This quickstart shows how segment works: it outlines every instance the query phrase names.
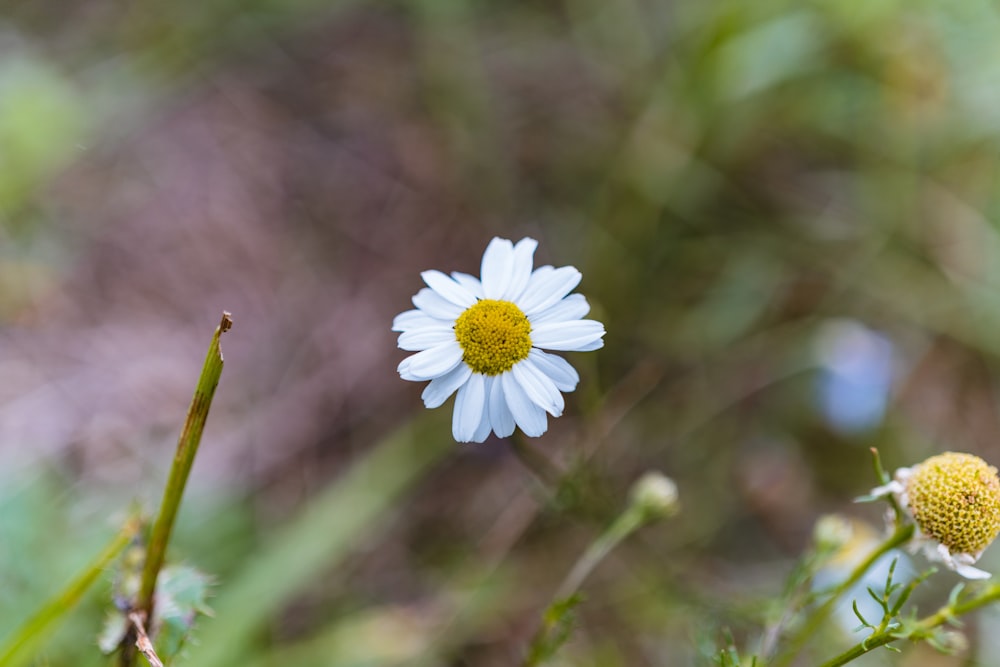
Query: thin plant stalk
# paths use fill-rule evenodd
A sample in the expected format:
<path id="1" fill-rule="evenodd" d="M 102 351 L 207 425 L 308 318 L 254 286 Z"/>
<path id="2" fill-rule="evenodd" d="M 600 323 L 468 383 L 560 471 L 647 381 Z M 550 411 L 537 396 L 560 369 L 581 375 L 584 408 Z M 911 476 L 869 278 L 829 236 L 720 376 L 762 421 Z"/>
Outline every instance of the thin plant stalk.
<path id="1" fill-rule="evenodd" d="M 157 579 L 164 562 L 166 551 L 191 468 L 200 443 L 207 418 L 223 367 L 223 358 L 220 346 L 220 336 L 232 327 L 231 313 L 224 312 L 220 323 L 214 332 L 181 434 L 161 503 L 159 513 L 150 534 L 137 602 L 135 608 L 147 622 L 153 617 L 154 599 Z M 124 641 L 120 665 L 133 665 L 135 658 L 135 651 L 133 645 L 137 630 L 133 628 Z"/>
<path id="2" fill-rule="evenodd" d="M 819 630 L 828 619 L 835 606 L 845 592 L 855 585 L 874 564 L 877 560 L 890 551 L 904 544 L 910 540 L 914 531 L 914 524 L 900 524 L 892 534 L 865 559 L 855 567 L 849 576 L 832 590 L 823 604 L 810 614 L 809 618 L 799 631 L 789 640 L 788 648 L 784 651 L 783 658 L 775 663 L 777 667 L 782 667 L 791 663 L 807 641 Z"/>
<path id="3" fill-rule="evenodd" d="M 572 568 L 558 589 L 554 597 L 558 600 L 565 599 L 578 592 L 584 581 L 615 547 L 636 530 L 647 522 L 645 514 L 630 507 L 618 517 L 586 550 Z"/>
<path id="4" fill-rule="evenodd" d="M 654 519 L 666 516 L 669 512 L 661 508 L 653 509 L 643 501 L 633 498 L 633 502 L 612 523 L 586 550 L 576 562 L 555 593 L 544 615 L 542 624 L 533 637 L 523 662 L 523 667 L 536 667 L 544 662 L 552 651 L 552 643 L 560 643 L 550 635 L 561 625 L 565 626 L 566 614 L 575 604 L 574 600 L 585 580 L 594 570 L 618 545 L 639 528 Z"/>
<path id="5" fill-rule="evenodd" d="M 138 517 L 132 517 L 90 564 L 59 593 L 50 600 L 22 625 L 0 649 L 0 667 L 14 667 L 28 661 L 30 656 L 26 654 L 28 649 L 44 638 L 55 626 L 80 600 L 84 594 L 105 571 L 108 566 L 129 544 L 138 535 L 140 524 Z"/>
<path id="6" fill-rule="evenodd" d="M 956 601 L 942 607 L 936 612 L 920 620 L 908 627 L 906 632 L 900 632 L 898 627 L 886 627 L 876 632 L 838 656 L 826 662 L 822 663 L 821 667 L 840 667 L 875 649 L 900 639 L 919 639 L 928 637 L 934 629 L 978 608 L 1000 600 L 1000 584 L 993 584 L 978 595 L 963 602 Z"/>
<path id="7" fill-rule="evenodd" d="M 564 476 L 564 472 L 544 454 L 536 448 L 522 432 L 516 431 L 510 439 L 512 450 L 525 467 L 529 469 L 551 492 L 556 492 Z"/>

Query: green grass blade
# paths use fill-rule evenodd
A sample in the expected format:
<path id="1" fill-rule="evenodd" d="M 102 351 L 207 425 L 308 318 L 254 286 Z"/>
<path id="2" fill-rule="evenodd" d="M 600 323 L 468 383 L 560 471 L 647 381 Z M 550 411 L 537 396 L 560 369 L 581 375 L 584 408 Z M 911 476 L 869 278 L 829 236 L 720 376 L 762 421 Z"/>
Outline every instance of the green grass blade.
<path id="1" fill-rule="evenodd" d="M 242 664 L 256 633 L 274 617 L 290 599 L 378 530 L 381 520 L 408 487 L 418 480 L 431 465 L 456 446 L 449 436 L 420 438 L 411 424 L 392 434 L 352 468 L 345 477 L 318 496 L 292 524 L 278 534 L 257 554 L 248 561 L 243 571 L 221 587 L 215 605 L 215 618 L 207 621 L 199 635 L 200 645 L 192 648 L 189 664 L 207 667 Z"/>
<path id="2" fill-rule="evenodd" d="M 0 649 L 0 667 L 16 667 L 29 661 L 31 657 L 30 651 L 45 639 L 62 619 L 72 610 L 86 592 L 104 572 L 113 559 L 120 554 L 136 535 L 139 529 L 139 522 L 137 518 L 132 518 L 95 559 L 71 582 L 23 624 Z"/>

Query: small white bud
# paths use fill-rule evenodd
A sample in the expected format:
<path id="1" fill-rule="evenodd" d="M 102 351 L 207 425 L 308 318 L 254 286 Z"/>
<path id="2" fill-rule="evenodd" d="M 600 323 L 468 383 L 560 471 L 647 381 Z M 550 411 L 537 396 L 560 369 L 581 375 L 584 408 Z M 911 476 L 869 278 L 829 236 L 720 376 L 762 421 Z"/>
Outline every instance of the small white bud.
<path id="1" fill-rule="evenodd" d="M 673 515 L 679 510 L 678 493 L 677 486 L 673 480 L 659 472 L 651 471 L 644 474 L 633 484 L 630 494 L 632 505 L 641 510 L 648 518 L 663 518 Z"/>
<path id="2" fill-rule="evenodd" d="M 935 635 L 933 645 L 939 650 L 947 654 L 961 654 L 968 650 L 969 646 L 969 642 L 966 636 L 961 631 L 955 630 L 947 630 L 939 632 Z"/>
<path id="3" fill-rule="evenodd" d="M 828 514 L 819 518 L 814 527 L 813 536 L 817 549 L 822 552 L 836 552 L 846 545 L 852 539 L 854 532 L 852 523 L 849 518 L 836 514 Z"/>

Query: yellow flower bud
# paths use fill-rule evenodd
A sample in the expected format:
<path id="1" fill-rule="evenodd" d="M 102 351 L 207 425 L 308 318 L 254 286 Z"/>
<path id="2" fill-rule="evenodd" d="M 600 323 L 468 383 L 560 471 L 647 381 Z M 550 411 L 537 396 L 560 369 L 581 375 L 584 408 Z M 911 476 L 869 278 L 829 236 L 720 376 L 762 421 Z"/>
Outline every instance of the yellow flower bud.
<path id="1" fill-rule="evenodd" d="M 950 452 L 931 457 L 910 470 L 910 474 L 903 482 L 908 508 L 922 533 L 944 545 L 952 554 L 965 553 L 977 557 L 994 539 L 1000 531 L 1000 479 L 997 475 L 997 469 L 974 455 Z"/>

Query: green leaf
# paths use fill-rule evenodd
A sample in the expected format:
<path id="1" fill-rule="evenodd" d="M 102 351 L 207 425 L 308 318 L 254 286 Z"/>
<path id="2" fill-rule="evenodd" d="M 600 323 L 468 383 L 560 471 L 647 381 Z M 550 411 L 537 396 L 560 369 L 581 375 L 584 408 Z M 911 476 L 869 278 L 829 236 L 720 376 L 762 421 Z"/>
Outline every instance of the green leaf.
<path id="1" fill-rule="evenodd" d="M 583 597 L 578 593 L 567 598 L 554 602 L 546 611 L 543 618 L 543 626 L 530 648 L 526 664 L 531 665 L 540 665 L 551 659 L 570 637 L 576 621 L 575 608 L 582 602 Z"/>
<path id="2" fill-rule="evenodd" d="M 173 565 L 161 570 L 157 587 L 155 614 L 157 624 L 155 641 L 158 655 L 165 660 L 177 655 L 184 647 L 190 637 L 199 616 L 213 614 L 207 604 L 207 600 L 213 581 L 211 577 L 190 566 L 184 565 Z"/>

